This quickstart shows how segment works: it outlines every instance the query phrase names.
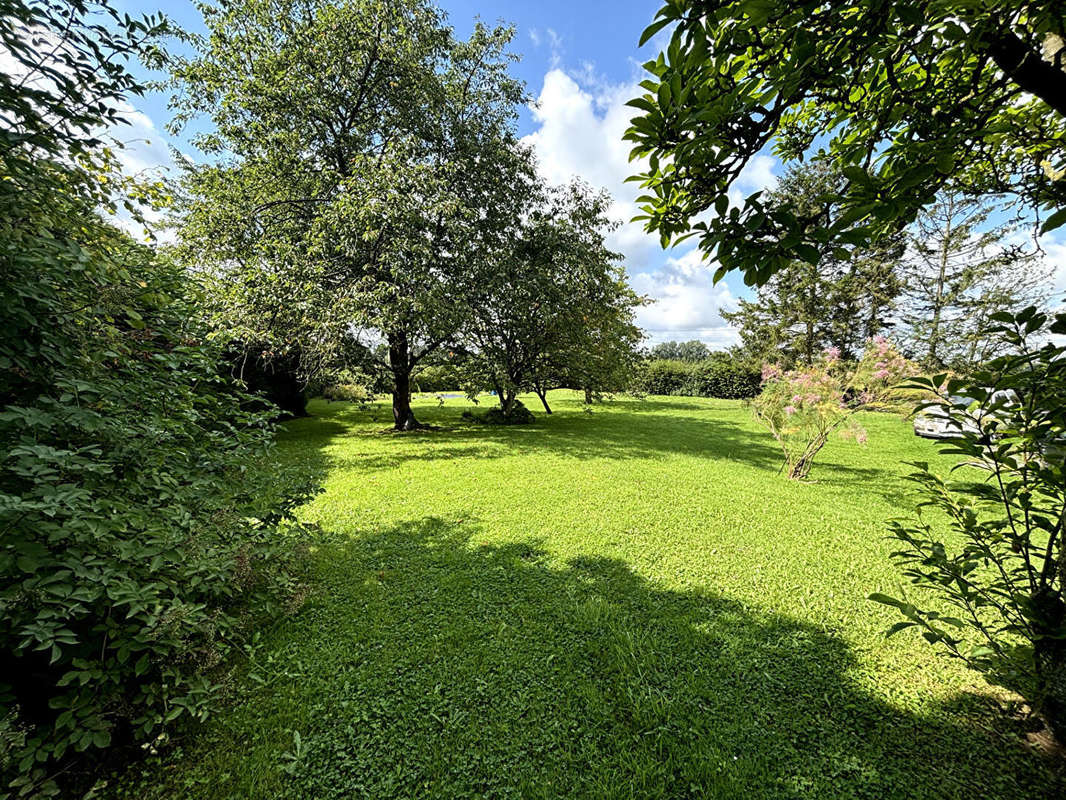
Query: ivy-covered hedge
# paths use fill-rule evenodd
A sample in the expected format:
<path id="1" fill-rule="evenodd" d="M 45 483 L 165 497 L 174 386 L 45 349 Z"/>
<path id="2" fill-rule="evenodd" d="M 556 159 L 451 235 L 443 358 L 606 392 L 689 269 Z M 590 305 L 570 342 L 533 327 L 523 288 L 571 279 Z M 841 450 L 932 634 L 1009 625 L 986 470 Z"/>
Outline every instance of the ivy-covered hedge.
<path id="1" fill-rule="evenodd" d="M 761 374 L 729 361 L 718 359 L 711 359 L 696 363 L 670 360 L 652 360 L 645 363 L 638 376 L 636 388 L 643 394 L 706 397 L 726 399 L 746 399 L 758 395 L 760 387 Z"/>

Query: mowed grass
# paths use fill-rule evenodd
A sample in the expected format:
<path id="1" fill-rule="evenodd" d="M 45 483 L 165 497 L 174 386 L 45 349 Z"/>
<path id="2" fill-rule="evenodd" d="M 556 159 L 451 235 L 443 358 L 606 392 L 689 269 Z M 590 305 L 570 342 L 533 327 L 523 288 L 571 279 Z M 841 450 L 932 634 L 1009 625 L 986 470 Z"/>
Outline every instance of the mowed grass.
<path id="1" fill-rule="evenodd" d="M 575 394 L 557 392 L 551 397 L 556 413 L 527 428 L 490 428 L 461 421 L 465 400 L 419 400 L 417 414 L 444 430 L 404 435 L 385 433 L 390 411 L 314 402 L 311 418 L 290 423 L 281 439 L 282 457 L 322 473 L 325 490 L 303 513 L 324 531 L 312 561 L 312 593 L 303 609 L 265 633 L 252 672 L 268 681 L 263 687 L 238 674 L 229 706 L 162 756 L 135 767 L 110 791 L 128 797 L 283 798 L 543 797 L 694 798 L 1051 798 L 1065 791 L 1061 763 L 1025 747 L 1021 723 L 1000 712 L 989 686 L 907 634 L 884 639 L 891 612 L 865 599 L 870 592 L 899 590 L 883 521 L 912 507 L 904 460 L 923 459 L 949 465 L 899 417 L 868 414 L 869 445 L 833 440 L 806 485 L 779 475 L 779 452 L 741 403 L 677 398 L 614 401 L 585 414 Z"/>

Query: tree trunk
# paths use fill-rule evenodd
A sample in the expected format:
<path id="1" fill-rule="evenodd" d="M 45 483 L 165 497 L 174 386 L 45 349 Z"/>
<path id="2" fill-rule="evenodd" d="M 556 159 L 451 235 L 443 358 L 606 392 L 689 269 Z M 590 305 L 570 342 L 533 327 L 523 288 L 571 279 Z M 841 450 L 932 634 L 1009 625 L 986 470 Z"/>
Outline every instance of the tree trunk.
<path id="1" fill-rule="evenodd" d="M 1066 620 L 1066 605 L 1056 592 L 1047 589 L 1037 592 L 1032 599 L 1032 607 L 1037 617 L 1035 628 L 1038 637 L 1034 643 L 1034 654 L 1040 686 L 1038 702 L 1050 729 L 1060 742 L 1066 742 L 1066 641 L 1056 636 Z"/>
<path id="2" fill-rule="evenodd" d="M 592 405 L 595 399 L 591 390 L 587 388 L 584 391 L 585 400 L 584 398 L 585 405 Z"/>
<path id="3" fill-rule="evenodd" d="M 550 415 L 552 411 L 546 399 L 546 391 L 538 386 L 534 386 L 534 391 L 539 398 L 546 413 Z"/>
<path id="4" fill-rule="evenodd" d="M 818 307 L 817 286 L 817 266 L 810 265 L 810 286 L 808 298 L 808 306 L 806 310 L 805 351 L 805 364 L 810 367 L 814 362 L 815 340 L 815 315 Z"/>
<path id="5" fill-rule="evenodd" d="M 951 235 L 953 231 L 951 223 L 953 206 L 949 205 L 940 255 L 939 273 L 936 285 L 936 292 L 932 319 L 930 325 L 929 345 L 926 357 L 925 369 L 932 370 L 939 368 L 940 364 L 936 351 L 940 340 L 940 328 L 944 304 L 944 295 Z"/>
<path id="6" fill-rule="evenodd" d="M 390 367 L 393 374 L 393 384 L 392 399 L 394 419 L 394 429 L 398 431 L 409 431 L 423 427 L 415 417 L 411 408 L 411 369 L 407 336 L 403 332 L 389 335 L 389 349 Z"/>
<path id="7" fill-rule="evenodd" d="M 513 410 L 516 397 L 515 391 L 508 391 L 505 395 L 500 397 L 501 406 L 505 415 L 509 416 Z"/>

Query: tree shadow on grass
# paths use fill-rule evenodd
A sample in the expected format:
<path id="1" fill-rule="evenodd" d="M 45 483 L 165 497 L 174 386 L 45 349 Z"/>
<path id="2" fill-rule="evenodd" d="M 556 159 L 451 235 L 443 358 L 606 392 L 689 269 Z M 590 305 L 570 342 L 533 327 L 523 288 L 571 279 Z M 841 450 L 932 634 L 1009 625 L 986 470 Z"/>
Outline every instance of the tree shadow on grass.
<path id="1" fill-rule="evenodd" d="M 261 798 L 537 797 L 744 798 L 997 798 L 1061 796 L 1066 787 L 1059 767 L 1021 748 L 1008 719 L 983 728 L 956 708 L 941 706 L 915 712 L 892 706 L 861 683 L 858 659 L 842 639 L 783 614 L 765 613 L 714 593 L 663 590 L 618 560 L 593 556 L 557 563 L 534 542 L 497 545 L 480 542 L 477 525 L 426 518 L 325 546 L 317 557 L 319 590 L 309 605 L 273 635 L 267 649 L 274 677 L 269 688 L 255 692 L 213 724 L 185 759 L 148 772 L 136 790 L 164 796 L 178 785 L 194 796 Z"/>

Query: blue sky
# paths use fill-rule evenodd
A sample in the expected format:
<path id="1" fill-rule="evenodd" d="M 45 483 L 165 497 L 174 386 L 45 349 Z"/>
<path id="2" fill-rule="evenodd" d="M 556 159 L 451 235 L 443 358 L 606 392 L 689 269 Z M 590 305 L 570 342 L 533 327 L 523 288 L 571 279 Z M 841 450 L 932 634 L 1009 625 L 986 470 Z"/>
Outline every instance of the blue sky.
<path id="1" fill-rule="evenodd" d="M 628 162 L 629 147 L 620 139 L 633 112 L 624 104 L 639 93 L 640 64 L 658 53 L 655 41 L 638 51 L 639 36 L 658 10 L 655 0 L 543 0 L 537 3 L 514 0 L 443 0 L 442 5 L 458 35 L 465 37 L 477 17 L 490 24 L 501 20 L 517 27 L 512 49 L 522 57 L 512 71 L 525 82 L 534 103 L 520 113 L 519 133 L 535 147 L 541 172 L 550 181 L 560 183 L 576 176 L 610 192 L 615 199 L 612 215 L 623 225 L 611 238 L 613 248 L 624 254 L 627 273 L 635 289 L 656 301 L 640 311 L 639 320 L 650 342 L 698 338 L 717 348 L 732 344 L 736 335 L 722 320 L 718 311 L 733 307 L 737 297 L 747 294 L 740 280 L 730 278 L 715 286 L 709 269 L 692 246 L 664 253 L 656 240 L 628 221 L 635 213 L 636 186 L 623 182 L 633 169 Z M 133 126 L 118 133 L 128 144 L 126 158 L 131 169 L 138 170 L 169 162 L 169 146 L 174 146 L 195 158 L 196 154 L 187 141 L 170 137 L 163 129 L 169 118 L 165 94 L 133 99 L 138 113 Z M 202 21 L 191 0 L 161 0 L 157 3 L 117 0 L 118 10 L 133 14 L 162 10 L 189 31 L 203 31 Z M 768 157 L 754 165 L 738 194 L 769 186 L 780 167 Z"/>

